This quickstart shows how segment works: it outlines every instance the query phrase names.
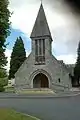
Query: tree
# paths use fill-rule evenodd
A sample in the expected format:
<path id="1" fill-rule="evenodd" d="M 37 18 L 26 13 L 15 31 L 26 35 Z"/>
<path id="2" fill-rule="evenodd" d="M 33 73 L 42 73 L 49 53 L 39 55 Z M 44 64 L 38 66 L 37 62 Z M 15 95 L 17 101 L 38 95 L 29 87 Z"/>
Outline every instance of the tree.
<path id="1" fill-rule="evenodd" d="M 8 0 L 0 0 L 0 91 L 3 91 L 5 89 L 3 88 L 6 84 L 7 86 L 8 81 L 6 71 L 4 68 L 7 62 L 7 58 L 5 57 L 5 53 L 4 53 L 6 48 L 5 41 L 6 43 L 6 38 L 7 38 L 10 32 L 9 29 L 10 31 L 10 23 L 9 18 L 11 14 L 8 8 L 9 2 Z"/>
<path id="2" fill-rule="evenodd" d="M 4 68 L 0 68 L 0 92 L 1 92 L 5 91 L 4 85 L 5 87 L 8 83 L 8 77 L 6 73 L 6 70 Z"/>
<path id="3" fill-rule="evenodd" d="M 79 41 L 77 52 L 77 60 L 74 70 L 74 76 L 77 81 L 78 85 L 79 85 L 80 73 L 80 43 Z"/>
<path id="4" fill-rule="evenodd" d="M 24 46 L 23 41 L 21 37 L 17 38 L 17 39 L 13 48 L 13 50 L 11 56 L 10 66 L 9 75 L 9 79 L 10 79 L 15 77 L 15 74 L 24 61 L 26 58 L 26 54 Z"/>
<path id="5" fill-rule="evenodd" d="M 4 67 L 5 66 L 7 62 L 7 58 L 6 58 L 4 53 L 5 51 L 6 46 L 5 43 L 6 39 L 8 36 L 10 32 L 9 30 L 10 26 L 9 18 L 10 16 L 10 12 L 8 8 L 9 3 L 8 0 L 0 0 L 0 68 Z"/>
<path id="6" fill-rule="evenodd" d="M 0 86 L 6 86 L 8 83 L 8 76 L 5 69 L 0 69 Z"/>

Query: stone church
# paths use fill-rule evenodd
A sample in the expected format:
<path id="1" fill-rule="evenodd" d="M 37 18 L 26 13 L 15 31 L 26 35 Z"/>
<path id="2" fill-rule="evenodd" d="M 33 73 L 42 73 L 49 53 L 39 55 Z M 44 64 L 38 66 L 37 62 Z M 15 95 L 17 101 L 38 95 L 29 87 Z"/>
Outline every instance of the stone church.
<path id="1" fill-rule="evenodd" d="M 52 42 L 53 41 L 51 35 L 50 31 L 46 18 L 45 13 L 43 7 L 43 5 L 41 4 L 36 21 L 35 22 L 32 32 L 30 37 L 32 41 L 31 40 L 32 50 L 30 54 L 19 69 L 15 75 L 15 86 L 17 90 L 22 89 L 43 88 L 47 88 L 55 90 L 65 90 L 65 91 L 70 89 L 71 87 L 71 80 L 69 76 L 69 71 L 66 66 L 66 65 L 57 60 L 52 54 L 51 50 Z"/>

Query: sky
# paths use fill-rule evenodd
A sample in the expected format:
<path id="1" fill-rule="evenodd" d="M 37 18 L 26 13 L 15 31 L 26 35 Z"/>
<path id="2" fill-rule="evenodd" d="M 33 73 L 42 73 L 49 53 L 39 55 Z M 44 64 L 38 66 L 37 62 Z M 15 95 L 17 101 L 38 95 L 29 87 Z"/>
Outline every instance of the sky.
<path id="1" fill-rule="evenodd" d="M 66 3 L 68 2 L 63 2 L 66 0 L 43 0 L 43 5 L 47 20 L 51 33 L 53 39 L 52 48 L 52 53 L 58 60 L 62 60 L 67 64 L 74 64 L 76 61 L 77 54 L 77 49 L 80 38 L 80 16 L 78 12 L 72 9 L 73 8 Z M 31 42 L 30 35 L 36 19 L 40 7 L 41 1 L 39 0 L 9 0 L 10 3 L 9 6 L 10 11 L 13 13 L 11 17 L 10 16 L 11 26 L 11 33 L 9 37 L 7 38 L 6 43 L 9 43 L 5 52 L 5 53 L 8 58 L 8 63 L 7 68 L 9 71 L 9 63 L 12 50 L 13 47 L 16 39 L 19 36 L 21 36 L 23 39 L 26 51 L 26 56 L 28 56 L 31 51 Z"/>

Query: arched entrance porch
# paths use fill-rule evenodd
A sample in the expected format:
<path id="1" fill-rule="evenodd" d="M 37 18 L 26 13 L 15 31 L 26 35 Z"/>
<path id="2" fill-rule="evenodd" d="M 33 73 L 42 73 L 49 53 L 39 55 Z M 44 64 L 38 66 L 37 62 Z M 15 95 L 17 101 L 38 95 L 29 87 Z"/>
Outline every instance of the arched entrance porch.
<path id="1" fill-rule="evenodd" d="M 33 80 L 33 88 L 49 88 L 49 83 L 48 79 L 46 75 L 42 73 L 40 73 L 36 75 Z"/>

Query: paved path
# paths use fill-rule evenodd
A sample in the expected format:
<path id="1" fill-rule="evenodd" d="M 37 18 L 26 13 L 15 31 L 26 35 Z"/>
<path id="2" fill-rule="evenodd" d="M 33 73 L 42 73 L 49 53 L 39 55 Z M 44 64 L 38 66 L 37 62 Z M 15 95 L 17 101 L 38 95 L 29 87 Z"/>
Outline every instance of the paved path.
<path id="1" fill-rule="evenodd" d="M 80 120 L 80 95 L 74 97 L 60 98 L 45 98 L 47 97 L 41 98 L 33 98 L 35 99 L 25 98 L 21 99 L 20 97 L 20 99 L 16 98 L 17 99 L 13 98 L 15 99 L 6 98 L 8 99 L 0 99 L 0 107 L 5 107 L 12 108 L 20 112 L 21 112 L 25 113 L 30 114 L 39 118 L 42 120 Z"/>

